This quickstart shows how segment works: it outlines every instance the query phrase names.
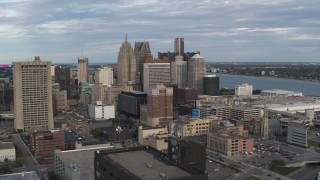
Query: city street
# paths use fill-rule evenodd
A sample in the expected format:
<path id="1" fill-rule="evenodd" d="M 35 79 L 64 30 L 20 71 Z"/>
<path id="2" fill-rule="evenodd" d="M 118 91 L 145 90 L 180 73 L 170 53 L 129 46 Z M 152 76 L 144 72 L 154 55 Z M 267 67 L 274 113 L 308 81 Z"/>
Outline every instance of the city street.
<path id="1" fill-rule="evenodd" d="M 43 175 L 47 174 L 47 172 L 45 168 L 42 168 L 42 166 L 38 164 L 38 163 L 29 150 L 28 147 L 26 147 L 19 134 L 13 136 L 12 141 L 16 146 L 17 147 L 17 151 L 21 153 L 23 155 L 24 159 L 23 163 L 24 165 L 24 170 L 27 171 L 35 171 L 41 179 L 43 176 Z"/>

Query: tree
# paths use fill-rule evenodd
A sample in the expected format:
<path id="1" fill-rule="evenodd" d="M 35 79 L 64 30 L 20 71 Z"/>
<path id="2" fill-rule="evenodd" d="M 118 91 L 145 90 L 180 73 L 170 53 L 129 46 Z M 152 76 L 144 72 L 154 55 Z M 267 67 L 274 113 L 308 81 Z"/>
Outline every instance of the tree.
<path id="1" fill-rule="evenodd" d="M 18 167 L 22 167 L 23 165 L 23 158 L 21 157 L 17 157 L 16 159 L 16 163 Z"/>
<path id="2" fill-rule="evenodd" d="M 8 158 L 5 158 L 4 161 L 5 162 L 7 163 L 9 161 Z"/>
<path id="3" fill-rule="evenodd" d="M 53 171 L 50 171 L 48 174 L 48 176 L 49 180 L 57 180 L 57 178 Z"/>
<path id="4" fill-rule="evenodd" d="M 96 128 L 92 130 L 91 133 L 94 138 L 99 138 L 101 136 L 102 132 L 103 131 L 99 128 Z"/>

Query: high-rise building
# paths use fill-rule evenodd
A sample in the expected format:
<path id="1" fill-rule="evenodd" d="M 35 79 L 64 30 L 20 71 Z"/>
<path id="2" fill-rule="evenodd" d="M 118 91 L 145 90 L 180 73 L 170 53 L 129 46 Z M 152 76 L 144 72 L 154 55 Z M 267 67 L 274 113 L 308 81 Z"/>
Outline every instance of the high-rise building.
<path id="1" fill-rule="evenodd" d="M 10 107 L 12 96 L 12 89 L 11 87 L 9 78 L 0 78 L 0 111 L 10 111 Z"/>
<path id="2" fill-rule="evenodd" d="M 171 79 L 170 70 L 170 63 L 166 60 L 149 60 L 151 61 L 147 61 L 142 65 L 144 65 L 143 70 L 143 91 L 145 92 L 149 91 L 150 88 L 154 87 L 158 84 L 163 84 L 170 83 Z"/>
<path id="3" fill-rule="evenodd" d="M 190 88 L 197 89 L 199 93 L 202 93 L 203 83 L 203 78 L 206 74 L 206 63 L 204 58 L 198 54 L 197 54 L 193 56 L 192 56 L 189 61 L 188 64 L 188 87 Z"/>
<path id="4" fill-rule="evenodd" d="M 123 42 L 118 55 L 117 68 L 117 83 L 118 85 L 129 84 L 127 83 L 131 84 L 135 83 L 136 77 L 136 58 L 132 46 L 131 48 L 131 44 L 127 41 L 127 36 L 125 42 Z"/>
<path id="5" fill-rule="evenodd" d="M 261 121 L 261 137 L 268 139 L 269 137 L 269 123 L 268 110 L 266 104 L 264 104 L 264 113 L 263 117 Z"/>
<path id="6" fill-rule="evenodd" d="M 59 83 L 60 90 L 66 90 L 67 92 L 67 99 L 70 99 L 71 94 L 70 93 L 71 84 L 70 79 L 70 68 L 68 67 L 55 66 L 55 70 L 54 68 L 55 74 L 55 82 L 58 83 Z"/>
<path id="7" fill-rule="evenodd" d="M 143 65 L 146 53 L 151 53 L 150 46 L 149 47 L 149 42 L 143 41 L 145 42 L 135 42 L 134 52 L 136 57 L 136 65 L 137 81 L 138 83 L 142 83 L 143 79 Z"/>
<path id="8" fill-rule="evenodd" d="M 78 83 L 81 82 L 88 82 L 88 58 L 84 56 L 82 56 L 78 58 Z"/>
<path id="9" fill-rule="evenodd" d="M 94 75 L 95 81 L 95 83 L 98 83 L 104 85 L 113 85 L 113 69 L 109 67 L 100 67 L 102 68 L 98 68 L 95 72 L 95 77 Z"/>
<path id="10" fill-rule="evenodd" d="M 172 123 L 173 117 L 173 91 L 172 87 L 167 87 L 163 85 L 158 85 L 155 87 L 150 89 L 148 93 L 147 102 L 147 106 L 143 105 L 141 105 L 140 110 L 140 119 L 143 124 L 154 127 L 159 126 L 167 126 Z"/>
<path id="11" fill-rule="evenodd" d="M 215 96 L 219 96 L 220 94 L 220 86 L 219 77 L 218 77 L 215 75 L 207 75 L 203 77 L 203 92 L 201 92 L 205 95 Z"/>
<path id="12" fill-rule="evenodd" d="M 183 56 L 176 56 L 175 59 L 175 61 L 171 62 L 171 75 L 172 83 L 178 85 L 178 88 L 182 88 L 187 87 L 187 72 L 188 68 L 187 63 L 186 61 L 183 61 Z"/>
<path id="13" fill-rule="evenodd" d="M 24 131 L 43 130 L 49 130 L 54 128 L 53 117 L 52 96 L 51 65 L 51 61 L 41 61 L 39 56 L 36 56 L 34 61 L 20 62 L 13 62 L 13 68 L 14 76 L 13 80 L 14 86 L 14 129 Z"/>
<path id="14" fill-rule="evenodd" d="M 183 56 L 184 54 L 184 38 L 175 38 L 174 45 L 174 50 L 177 56 Z"/>

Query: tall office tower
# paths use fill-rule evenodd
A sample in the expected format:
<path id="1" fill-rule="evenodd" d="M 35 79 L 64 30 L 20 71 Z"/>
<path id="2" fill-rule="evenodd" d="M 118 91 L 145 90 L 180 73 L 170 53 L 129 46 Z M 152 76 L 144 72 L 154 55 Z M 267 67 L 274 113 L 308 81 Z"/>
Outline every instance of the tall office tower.
<path id="1" fill-rule="evenodd" d="M 142 83 L 143 79 L 143 65 L 146 52 L 147 53 L 151 53 L 150 49 L 149 42 L 135 42 L 134 52 L 136 57 L 136 70 L 138 83 Z"/>
<path id="2" fill-rule="evenodd" d="M 203 92 L 202 91 L 203 78 L 206 74 L 206 63 L 204 58 L 198 54 L 197 54 L 190 58 L 188 65 L 188 87 L 190 88 L 197 89 L 199 94 Z"/>
<path id="3" fill-rule="evenodd" d="M 175 61 L 171 62 L 171 76 L 172 84 L 177 84 L 178 86 L 178 88 L 182 88 L 187 87 L 187 62 L 185 61 L 183 61 L 183 56 L 176 56 L 175 59 Z"/>
<path id="4" fill-rule="evenodd" d="M 11 100 L 12 94 L 10 82 L 10 79 L 8 78 L 0 78 L 0 111 L 10 111 Z"/>
<path id="5" fill-rule="evenodd" d="M 78 58 L 78 83 L 83 82 L 88 82 L 88 58 L 84 56 L 82 56 Z"/>
<path id="6" fill-rule="evenodd" d="M 125 41 L 120 48 L 119 55 L 118 53 L 117 70 L 117 83 L 118 85 L 129 84 L 127 83 L 131 84 L 135 83 L 136 75 L 136 58 L 132 46 L 131 48 L 131 44 L 127 41 L 127 35 Z"/>
<path id="7" fill-rule="evenodd" d="M 220 94 L 220 88 L 219 77 L 218 77 L 215 75 L 205 75 L 203 78 L 203 94 L 206 95 L 215 96 L 219 96 Z"/>
<path id="8" fill-rule="evenodd" d="M 95 83 L 98 83 L 104 85 L 113 85 L 113 69 L 109 67 L 100 67 L 102 68 L 98 68 L 95 72 L 95 77 L 94 75 L 95 81 Z"/>
<path id="9" fill-rule="evenodd" d="M 173 88 L 171 87 L 167 87 L 163 85 L 157 85 L 156 87 L 152 88 L 151 89 L 148 93 L 147 101 L 147 105 L 141 105 L 140 108 L 140 119 L 143 124 L 154 127 L 159 126 L 167 126 L 171 124 L 173 119 Z"/>
<path id="10" fill-rule="evenodd" d="M 237 85 L 235 88 L 235 95 L 238 96 L 245 96 L 252 95 L 253 91 L 253 86 L 248 84 L 240 84 L 242 85 Z"/>
<path id="11" fill-rule="evenodd" d="M 55 82 L 58 83 L 59 83 L 60 89 L 61 90 L 66 90 L 67 92 L 67 99 L 70 99 L 71 95 L 70 86 L 71 82 L 70 81 L 70 69 L 71 68 L 67 67 L 56 66 L 55 69 Z"/>
<path id="12" fill-rule="evenodd" d="M 52 96 L 51 65 L 51 61 L 41 61 L 39 56 L 36 56 L 34 61 L 24 62 L 13 62 L 13 73 L 14 95 L 14 128 L 17 130 L 27 131 L 42 130 L 49 130 L 54 128 L 53 117 Z"/>
<path id="13" fill-rule="evenodd" d="M 269 137 L 269 123 L 268 110 L 266 104 L 264 104 L 264 113 L 261 123 L 261 136 L 264 138 L 268 139 Z"/>
<path id="14" fill-rule="evenodd" d="M 174 45 L 174 50 L 177 56 L 183 56 L 184 54 L 184 38 L 175 38 Z"/>
<path id="15" fill-rule="evenodd" d="M 150 58 L 147 58 L 144 64 L 143 71 L 144 76 L 143 77 L 143 88 L 144 92 L 146 92 L 150 90 L 150 88 L 152 88 L 156 86 L 158 84 L 163 84 L 170 83 L 171 79 L 170 70 L 170 64 L 167 59 L 161 60 L 155 60 L 150 60 Z M 152 55 L 150 53 L 146 53 L 149 54 L 146 56 L 151 56 L 151 59 L 152 59 Z"/>

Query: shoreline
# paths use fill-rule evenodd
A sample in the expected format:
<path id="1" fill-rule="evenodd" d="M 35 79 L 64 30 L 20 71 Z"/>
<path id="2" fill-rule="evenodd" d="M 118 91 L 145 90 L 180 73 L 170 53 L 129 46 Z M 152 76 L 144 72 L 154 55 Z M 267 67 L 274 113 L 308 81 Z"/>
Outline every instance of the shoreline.
<path id="1" fill-rule="evenodd" d="M 308 82 L 320 83 L 320 80 L 312 80 L 302 79 L 288 78 L 284 77 L 270 76 L 262 76 L 246 75 L 242 74 L 230 73 L 214 73 L 217 74 L 221 74 L 234 75 L 238 75 L 252 77 L 257 77 L 272 78 L 279 79 L 290 80 L 294 80 Z"/>

